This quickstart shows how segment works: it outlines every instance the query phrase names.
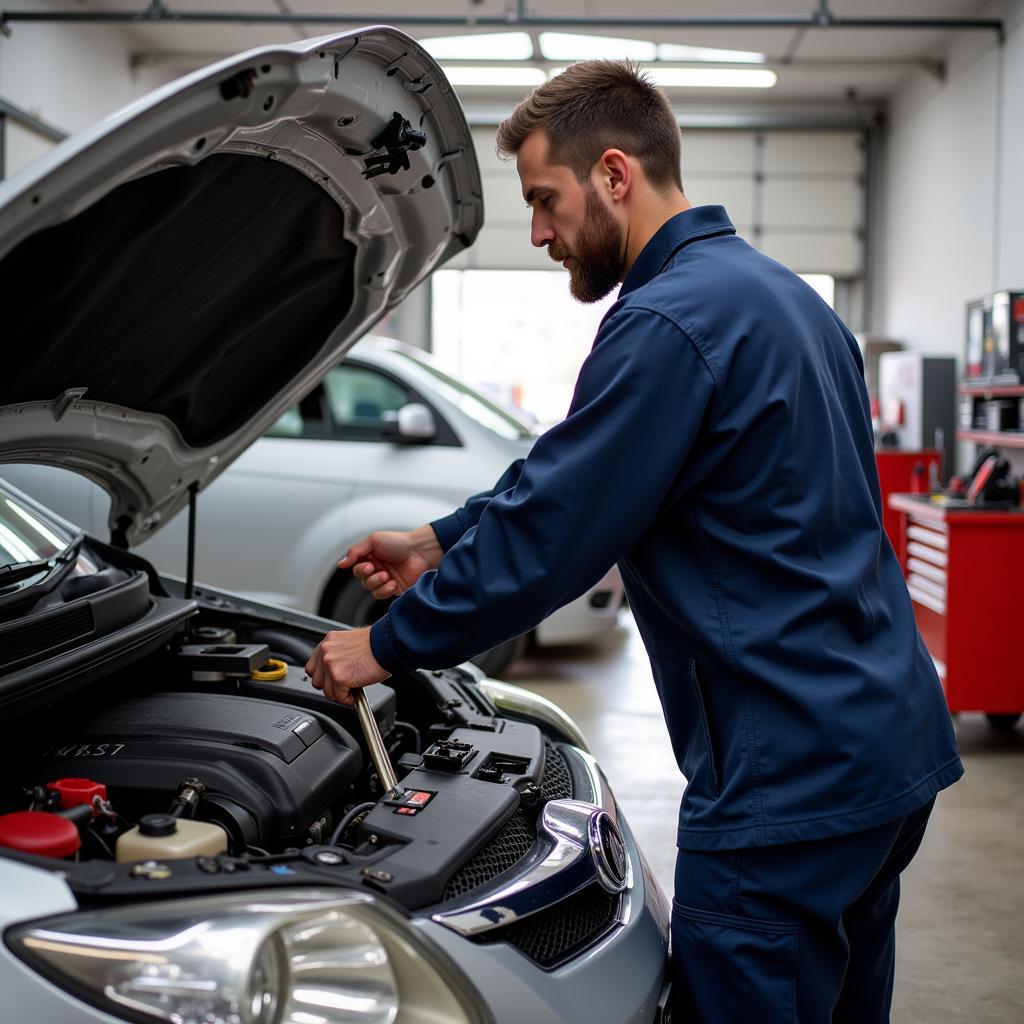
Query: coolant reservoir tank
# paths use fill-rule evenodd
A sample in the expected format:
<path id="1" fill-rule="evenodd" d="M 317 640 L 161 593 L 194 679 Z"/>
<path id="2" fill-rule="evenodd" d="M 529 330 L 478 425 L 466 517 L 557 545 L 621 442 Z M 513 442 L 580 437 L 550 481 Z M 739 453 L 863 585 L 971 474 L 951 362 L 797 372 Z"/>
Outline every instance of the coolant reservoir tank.
<path id="1" fill-rule="evenodd" d="M 189 819 L 180 819 L 168 814 L 151 814 L 142 817 L 138 825 L 118 837 L 116 847 L 116 861 L 121 863 L 147 859 L 178 859 L 204 855 L 211 856 L 227 851 L 227 835 L 221 827 L 215 824 Z"/>

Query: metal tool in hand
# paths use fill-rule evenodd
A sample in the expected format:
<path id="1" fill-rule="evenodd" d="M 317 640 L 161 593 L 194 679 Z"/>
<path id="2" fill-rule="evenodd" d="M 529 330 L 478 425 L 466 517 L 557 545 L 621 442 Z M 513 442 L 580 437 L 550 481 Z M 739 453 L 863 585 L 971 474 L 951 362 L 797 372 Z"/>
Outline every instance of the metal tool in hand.
<path id="1" fill-rule="evenodd" d="M 387 795 L 398 788 L 398 781 L 370 705 L 363 688 L 359 687 L 352 690 L 359 721 L 378 775 Z"/>

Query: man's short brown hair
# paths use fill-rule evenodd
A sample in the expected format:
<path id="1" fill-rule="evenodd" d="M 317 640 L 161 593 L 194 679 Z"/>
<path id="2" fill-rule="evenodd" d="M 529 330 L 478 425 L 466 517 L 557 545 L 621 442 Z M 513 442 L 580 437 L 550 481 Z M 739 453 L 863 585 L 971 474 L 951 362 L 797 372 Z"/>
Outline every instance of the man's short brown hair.
<path id="1" fill-rule="evenodd" d="M 658 189 L 682 188 L 680 168 L 681 148 L 679 127 L 666 96 L 644 74 L 639 67 L 627 61 L 597 60 L 576 63 L 532 92 L 497 129 L 497 151 L 505 159 L 517 153 L 529 135 L 542 128 L 549 139 L 549 161 L 569 167 L 579 182 L 584 182 L 603 152 L 614 147 L 638 159 L 650 183 Z"/>

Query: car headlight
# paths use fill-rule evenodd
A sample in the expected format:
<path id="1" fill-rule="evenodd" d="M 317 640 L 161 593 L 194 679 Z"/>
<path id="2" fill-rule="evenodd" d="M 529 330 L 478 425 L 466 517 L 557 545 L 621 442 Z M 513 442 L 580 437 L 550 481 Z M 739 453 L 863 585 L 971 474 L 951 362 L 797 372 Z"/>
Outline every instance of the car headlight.
<path id="1" fill-rule="evenodd" d="M 328 893 L 321 891 L 246 893 L 144 904 L 66 915 L 9 931 L 7 941 L 16 953 L 55 983 L 116 1016 L 137 1021 L 166 1021 L 175 1024 L 398 1024 L 440 1020 L 462 1024 L 483 1024 L 466 981 L 440 953 L 425 943 L 398 914 L 369 895 Z"/>

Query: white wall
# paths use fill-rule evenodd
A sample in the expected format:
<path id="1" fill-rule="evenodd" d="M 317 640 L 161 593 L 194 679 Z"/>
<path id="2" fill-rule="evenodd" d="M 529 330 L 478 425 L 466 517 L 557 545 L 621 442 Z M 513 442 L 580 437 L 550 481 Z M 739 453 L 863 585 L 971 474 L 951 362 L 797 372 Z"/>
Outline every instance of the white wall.
<path id="1" fill-rule="evenodd" d="M 944 83 L 916 73 L 896 96 L 891 106 L 882 173 L 882 195 L 876 224 L 874 329 L 923 353 L 963 356 L 965 302 L 999 289 L 1024 287 L 1024 0 L 989 7 L 984 13 L 1005 17 L 1009 34 L 1002 48 L 991 34 L 963 33 L 954 38 L 948 56 L 948 74 Z"/>
<path id="2" fill-rule="evenodd" d="M 129 65 L 130 34 L 113 25 L 77 26 L 65 24 L 13 23 L 10 37 L 0 36 L 0 96 L 38 118 L 69 134 L 88 126 L 132 100 L 136 94 Z M 53 144 L 7 122 L 6 175 L 10 176 L 27 163 L 47 150 Z M 45 10 L 74 8 L 73 3 L 38 0 L 18 0 L 17 10 L 36 8 Z"/>

